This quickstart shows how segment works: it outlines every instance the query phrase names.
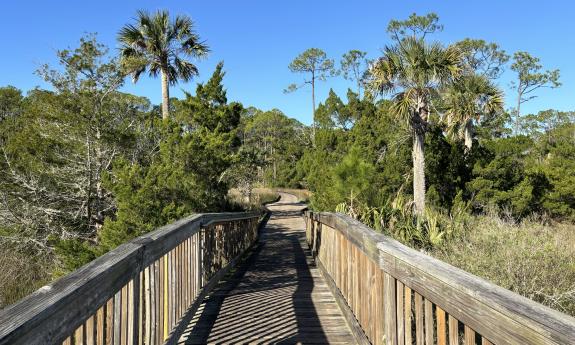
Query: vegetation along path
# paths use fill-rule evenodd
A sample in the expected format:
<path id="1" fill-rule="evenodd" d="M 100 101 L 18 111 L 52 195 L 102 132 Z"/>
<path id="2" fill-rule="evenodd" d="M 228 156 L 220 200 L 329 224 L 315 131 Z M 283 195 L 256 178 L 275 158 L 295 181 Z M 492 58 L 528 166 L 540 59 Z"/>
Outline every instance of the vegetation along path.
<path id="1" fill-rule="evenodd" d="M 206 298 L 181 338 L 179 344 L 232 343 L 313 343 L 330 344 L 334 343 L 351 344 L 355 341 L 337 304 L 319 270 L 314 265 L 305 242 L 305 224 L 300 212 L 305 206 L 297 202 L 297 197 L 282 192 L 280 201 L 268 206 L 272 214 L 261 235 L 259 243 L 248 260 L 238 268 L 236 272 L 218 286 L 210 296 Z"/>

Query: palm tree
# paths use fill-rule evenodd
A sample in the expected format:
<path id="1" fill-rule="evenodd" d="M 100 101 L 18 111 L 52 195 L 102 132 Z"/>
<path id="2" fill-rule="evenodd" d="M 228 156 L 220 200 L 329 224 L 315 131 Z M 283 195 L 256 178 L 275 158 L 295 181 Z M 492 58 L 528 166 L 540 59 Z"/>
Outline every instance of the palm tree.
<path id="1" fill-rule="evenodd" d="M 394 103 L 391 110 L 397 117 L 407 122 L 412 134 L 413 140 L 412 156 L 413 162 L 413 187 L 415 210 L 418 215 L 423 215 L 425 208 L 425 180 L 424 141 L 433 99 L 438 97 L 438 89 L 445 86 L 460 75 L 461 55 L 458 49 L 453 46 L 445 48 L 439 43 L 427 44 L 422 38 L 406 37 L 393 46 L 389 46 L 384 49 L 384 55 L 373 64 L 370 70 L 371 78 L 370 83 L 377 93 L 392 93 Z"/>
<path id="2" fill-rule="evenodd" d="M 448 126 L 449 132 L 463 138 L 465 147 L 468 153 L 472 147 L 473 131 L 473 121 L 479 122 L 482 116 L 486 114 L 493 114 L 503 110 L 504 101 L 502 92 L 490 81 L 486 77 L 474 74 L 463 76 L 447 88 L 443 96 L 446 110 L 444 118 Z"/>
<path id="3" fill-rule="evenodd" d="M 168 11 L 159 11 L 152 15 L 145 11 L 139 10 L 134 24 L 128 24 L 121 29 L 118 35 L 118 39 L 121 45 L 121 56 L 123 64 L 132 77 L 134 82 L 138 81 L 140 75 L 148 70 L 149 75 L 153 77 L 161 75 L 162 91 L 162 116 L 165 121 L 169 115 L 169 85 L 175 85 L 180 79 L 186 82 L 198 75 L 198 68 L 189 61 L 185 60 L 186 57 L 200 58 L 208 54 L 209 49 L 195 32 L 193 22 L 188 16 L 178 15 L 171 21 Z"/>

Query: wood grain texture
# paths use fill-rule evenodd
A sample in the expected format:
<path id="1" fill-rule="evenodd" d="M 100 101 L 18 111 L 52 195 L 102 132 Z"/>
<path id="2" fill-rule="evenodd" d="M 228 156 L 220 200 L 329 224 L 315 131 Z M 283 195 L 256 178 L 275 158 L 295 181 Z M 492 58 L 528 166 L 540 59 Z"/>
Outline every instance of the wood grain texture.
<path id="1" fill-rule="evenodd" d="M 492 343 L 484 337 L 482 337 L 482 341 L 481 344 L 484 345 L 493 345 L 493 343 Z"/>
<path id="2" fill-rule="evenodd" d="M 396 280 L 390 275 L 386 273 L 383 274 L 384 280 L 384 323 L 385 345 L 397 345 L 397 325 L 396 288 Z"/>
<path id="3" fill-rule="evenodd" d="M 210 224 L 226 222 L 242 222 L 245 226 L 259 220 L 260 213 L 222 213 L 194 215 L 166 226 L 122 245 L 67 276 L 48 286 L 42 288 L 19 302 L 0 311 L 0 344 L 23 344 L 30 345 L 50 343 L 61 343 L 71 335 L 91 317 L 95 315 L 100 307 L 113 297 L 131 280 L 138 275 L 142 269 L 155 261 L 190 237 L 199 232 L 203 224 Z M 107 337 L 110 343 L 122 343 L 121 334 L 128 334 L 128 326 L 124 332 L 119 332 L 120 339 L 113 339 L 113 334 L 108 333 Z M 121 328 L 122 319 L 114 320 Z M 138 320 L 137 315 L 133 314 L 130 320 Z M 131 341 L 136 340 L 132 331 Z M 252 231 L 248 239 L 253 240 Z M 129 342 L 127 336 L 123 343 Z M 135 304 L 131 313 L 136 311 Z M 126 314 L 130 308 L 126 305 Z M 121 309 L 118 316 L 122 317 Z M 124 323 L 127 327 L 128 319 Z"/>
<path id="4" fill-rule="evenodd" d="M 404 285 L 404 290 L 405 300 L 404 307 L 405 337 L 405 341 L 406 345 L 411 345 L 413 341 L 412 322 L 412 290 L 408 287 Z"/>
<path id="5" fill-rule="evenodd" d="M 425 344 L 428 345 L 434 345 L 434 338 L 435 340 L 434 331 L 434 323 L 433 308 L 433 304 L 427 299 L 425 299 Z"/>
<path id="6" fill-rule="evenodd" d="M 456 319 L 451 315 L 449 315 L 448 323 L 449 327 L 449 345 L 458 345 L 459 343 L 459 323 L 457 319 Z"/>
<path id="7" fill-rule="evenodd" d="M 314 326 L 309 314 L 295 320 L 297 326 L 309 333 L 307 340 L 333 342 L 358 341 L 360 333 L 373 344 L 424 345 L 459 344 L 459 324 L 464 328 L 464 344 L 473 345 L 480 341 L 485 345 L 510 343 L 517 344 L 575 344 L 575 319 L 543 306 L 405 246 L 341 214 L 307 212 L 303 221 L 298 214 L 304 205 L 275 205 L 277 224 L 272 230 L 270 257 L 280 263 L 287 248 L 275 245 L 287 239 L 292 251 L 297 251 L 296 242 L 304 249 L 303 261 L 296 259 L 281 274 L 296 274 L 296 279 L 323 287 L 316 295 L 312 288 L 307 301 L 294 297 L 293 308 L 312 308 L 319 314 L 327 312 L 332 318 L 317 317 L 319 323 Z M 50 343 L 143 345 L 175 342 L 184 326 L 183 320 L 204 305 L 206 295 L 257 239 L 258 213 L 224 213 L 195 215 L 166 226 L 123 245 L 54 283 L 41 289 L 19 302 L 0 311 L 0 344 L 41 344 Z M 271 274 L 282 266 L 265 266 L 259 281 L 249 280 L 251 302 L 266 296 L 261 287 L 267 279 L 263 272 Z M 267 318 L 261 340 L 275 340 L 284 329 Z M 326 331 L 346 318 L 330 314 L 343 308 L 352 329 L 344 332 Z M 310 257 L 315 257 L 321 270 L 319 283 L 314 276 L 300 275 L 306 266 L 311 273 Z M 289 291 L 289 281 L 281 281 L 278 287 L 273 281 L 273 291 Z M 252 334 L 239 340 L 253 342 L 256 334 L 248 329 L 237 331 Z M 263 312 L 282 300 L 270 298 Z M 249 304 L 250 312 L 263 313 Z M 286 321 L 279 313 L 271 318 Z M 311 251 L 305 253 L 306 240 Z"/>
<path id="8" fill-rule="evenodd" d="M 465 324 L 464 331 L 464 344 L 467 345 L 475 345 L 476 336 L 475 331 L 466 325 Z"/>
<path id="9" fill-rule="evenodd" d="M 273 212 L 261 235 L 258 247 L 254 248 L 254 254 L 231 275 L 222 280 L 210 295 L 206 297 L 178 343 L 191 344 L 220 343 L 224 344 L 257 343 L 323 343 L 352 344 L 356 342 L 328 285 L 322 276 L 321 270 L 315 266 L 305 241 L 305 224 L 299 211 L 303 206 L 295 204 L 295 200 L 282 199 L 280 203 L 268 206 Z M 335 266 L 325 269 L 333 270 Z M 335 243 L 331 250 L 336 249 Z"/>
<path id="10" fill-rule="evenodd" d="M 405 299 L 404 292 L 404 284 L 397 280 L 396 282 L 397 286 L 396 285 L 397 320 L 397 341 L 398 345 L 406 345 L 405 341 L 405 316 L 404 303 Z M 408 345 L 412 344 L 407 344 Z"/>
<path id="11" fill-rule="evenodd" d="M 423 304 L 424 304 L 422 296 L 416 292 L 414 293 L 415 311 L 415 325 L 416 341 L 416 345 L 424 345 L 425 338 L 424 317 L 424 308 Z"/>
<path id="12" fill-rule="evenodd" d="M 408 247 L 384 235 L 378 233 L 355 220 L 341 214 L 307 212 L 307 216 L 320 226 L 327 226 L 340 232 L 351 242 L 353 246 L 379 264 L 380 268 L 426 298 L 433 301 L 446 312 L 494 343 L 541 344 L 575 344 L 575 318 L 551 309 L 502 288 Z M 316 243 L 322 243 L 321 234 L 317 234 L 319 238 L 311 239 Z"/>
<path id="13" fill-rule="evenodd" d="M 447 336 L 446 319 L 446 315 L 444 310 L 439 307 L 436 307 L 437 330 L 437 345 L 447 345 Z"/>

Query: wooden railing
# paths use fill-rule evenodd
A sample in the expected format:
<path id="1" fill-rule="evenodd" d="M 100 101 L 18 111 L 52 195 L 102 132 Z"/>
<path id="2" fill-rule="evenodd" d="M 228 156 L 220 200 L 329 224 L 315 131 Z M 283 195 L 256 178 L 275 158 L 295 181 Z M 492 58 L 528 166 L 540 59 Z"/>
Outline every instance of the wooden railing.
<path id="1" fill-rule="evenodd" d="M 307 240 L 316 260 L 338 301 L 354 333 L 361 343 L 399 345 L 514 344 L 575 344 L 575 319 L 546 307 L 403 245 L 344 215 L 331 213 L 314 213 L 306 211 Z"/>
<path id="2" fill-rule="evenodd" d="M 260 213 L 223 213 L 196 215 L 179 221 L 138 238 L 117 248 L 49 286 L 44 287 L 17 303 L 0 311 L 0 344 L 76 344 L 98 345 L 109 344 L 131 345 L 175 343 L 179 335 L 206 295 L 235 263 L 238 259 L 257 239 Z"/>

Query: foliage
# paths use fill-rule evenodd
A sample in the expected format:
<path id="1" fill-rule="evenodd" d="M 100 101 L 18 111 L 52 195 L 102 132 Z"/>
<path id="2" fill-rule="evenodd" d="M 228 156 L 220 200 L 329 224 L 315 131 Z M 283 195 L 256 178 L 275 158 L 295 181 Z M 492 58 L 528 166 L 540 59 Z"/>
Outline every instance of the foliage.
<path id="1" fill-rule="evenodd" d="M 420 16 L 413 12 L 406 20 L 391 20 L 388 25 L 387 31 L 398 43 L 408 36 L 424 39 L 427 34 L 443 31 L 443 25 L 439 24 L 439 17 L 434 13 L 429 13 L 424 16 Z"/>
<path id="2" fill-rule="evenodd" d="M 0 271 L 0 309 L 15 302 L 38 289 L 50 280 L 50 275 L 46 263 L 46 257 L 42 257 L 33 252 L 25 251 L 18 251 L 9 245 L 0 244 L 0 267 L 3 267 Z"/>
<path id="3" fill-rule="evenodd" d="M 150 76 L 155 77 L 162 74 L 163 110 L 163 117 L 167 118 L 169 96 L 168 85 L 174 85 L 180 79 L 186 82 L 199 74 L 196 66 L 185 58 L 201 58 L 208 54 L 209 49 L 194 30 L 194 23 L 188 16 L 180 15 L 171 20 L 168 11 L 159 11 L 153 14 L 140 10 L 137 14 L 136 24 L 128 24 L 121 29 L 118 35 L 118 39 L 121 45 L 121 61 L 125 71 L 131 74 L 134 82 L 138 82 L 139 76 L 147 70 Z"/>
<path id="4" fill-rule="evenodd" d="M 475 74 L 464 75 L 447 87 L 443 95 L 443 101 L 445 110 L 444 119 L 447 125 L 450 134 L 465 139 L 465 143 L 467 150 L 471 149 L 474 123 L 479 123 L 485 115 L 497 113 L 503 111 L 503 93 L 485 77 Z"/>
<path id="5" fill-rule="evenodd" d="M 424 138 L 430 118 L 432 99 L 438 97 L 437 93 L 440 88 L 451 82 L 460 75 L 461 56 L 459 50 L 452 46 L 445 48 L 439 43 L 428 44 L 422 39 L 411 35 L 399 41 L 397 45 L 386 47 L 383 55 L 371 68 L 371 87 L 379 93 L 392 93 L 398 91 L 393 96 L 393 104 L 391 111 L 398 119 L 407 123 L 412 134 L 413 140 L 413 190 L 415 207 L 419 215 L 423 215 L 425 208 Z"/>
<path id="6" fill-rule="evenodd" d="M 288 66 L 291 72 L 298 73 L 303 73 L 311 75 L 311 79 L 304 79 L 304 83 L 299 86 L 296 84 L 291 84 L 286 90 L 290 92 L 296 90 L 306 84 L 313 84 L 315 80 L 324 81 L 329 77 L 335 76 L 336 72 L 333 60 L 328 58 L 326 53 L 322 50 L 318 48 L 309 48 L 296 57 Z"/>
<path id="7" fill-rule="evenodd" d="M 475 196 L 474 202 L 476 207 L 480 207 L 485 210 L 491 207 L 497 207 L 501 209 L 510 211 L 513 215 L 520 217 L 535 212 L 543 212 L 542 205 L 544 197 L 551 187 L 545 175 L 536 169 L 529 169 L 525 161 L 533 143 L 528 137 L 512 137 L 488 143 L 487 149 L 492 158 L 478 160 L 473 169 L 473 180 L 468 183 L 468 188 Z"/>
<path id="8" fill-rule="evenodd" d="M 516 121 L 515 124 L 515 131 L 518 135 L 520 117 L 521 115 L 520 108 L 522 104 L 536 97 L 533 93 L 538 89 L 547 87 L 554 88 L 561 86 L 559 80 L 560 74 L 558 69 L 552 70 L 542 71 L 542 65 L 539 64 L 539 58 L 533 56 L 527 52 L 519 51 L 514 53 L 511 68 L 517 75 L 517 81 L 512 84 L 515 89 L 517 94 L 517 106 L 515 110 Z"/>
<path id="9" fill-rule="evenodd" d="M 341 68 L 340 69 L 342 74 L 345 79 L 355 82 L 357 86 L 357 93 L 360 99 L 361 97 L 361 91 L 365 82 L 367 66 L 369 62 L 366 58 L 367 53 L 363 51 L 357 50 L 351 50 L 344 54 L 343 55 L 340 64 Z"/>
<path id="10" fill-rule="evenodd" d="M 464 270 L 484 278 L 498 285 L 553 308 L 571 315 L 575 315 L 575 239 L 572 224 L 555 224 L 547 225 L 535 220 L 525 220 L 519 224 L 493 215 L 469 218 L 468 231 L 431 252 L 435 256 Z"/>
<path id="11" fill-rule="evenodd" d="M 504 70 L 504 66 L 509 60 L 510 56 L 495 43 L 488 43 L 484 40 L 467 38 L 456 43 L 456 47 L 462 51 L 464 68 L 468 74 L 475 74 L 491 80 L 499 78 L 502 74 Z"/>
<path id="12" fill-rule="evenodd" d="M 348 107 L 345 106 L 343 102 L 331 88 L 328 96 L 324 104 L 320 103 L 316 113 L 316 119 L 318 127 L 323 128 L 331 128 L 336 127 L 348 130 L 353 124 L 354 119 L 353 114 Z"/>
<path id="13" fill-rule="evenodd" d="M 246 197 L 244 193 L 237 189 L 233 188 L 229 190 L 228 197 L 232 204 L 240 205 L 243 209 L 248 210 L 263 210 L 265 204 L 275 202 L 281 198 L 279 194 L 275 189 L 256 187 L 251 192 L 251 196 L 249 200 Z"/>
<path id="14" fill-rule="evenodd" d="M 251 174 L 257 176 L 257 182 L 263 185 L 279 187 L 298 187 L 300 182 L 296 169 L 297 163 L 300 159 L 305 148 L 310 145 L 309 129 L 296 120 L 289 118 L 279 110 L 262 111 L 255 109 L 249 115 L 244 111 L 241 121 L 240 136 L 244 147 L 261 155 L 257 169 L 252 170 Z"/>
<path id="15" fill-rule="evenodd" d="M 198 85 L 195 96 L 188 94 L 182 104 L 187 111 L 187 122 L 168 122 L 161 125 L 163 139 L 160 143 L 158 152 L 148 164 L 134 163 L 123 160 L 116 161 L 112 174 L 108 175 L 106 184 L 113 192 L 117 201 L 117 211 L 115 217 L 108 219 L 99 235 L 99 252 L 108 250 L 130 239 L 195 212 L 205 212 L 223 210 L 227 209 L 226 198 L 229 187 L 224 177 L 233 162 L 239 143 L 237 133 L 242 107 L 235 103 L 227 104 L 225 91 L 220 84 L 224 74 L 223 65 L 219 64 L 211 79 L 205 84 Z"/>
<path id="16" fill-rule="evenodd" d="M 12 118 L 18 116 L 20 111 L 21 105 L 23 99 L 22 92 L 18 89 L 12 86 L 8 86 L 4 87 L 0 87 L 0 122 L 8 118 Z"/>
<path id="17" fill-rule="evenodd" d="M 57 267 L 66 271 L 74 267 L 67 258 L 76 256 L 76 248 L 83 247 L 85 242 L 93 242 L 106 217 L 113 215 L 115 204 L 110 191 L 102 185 L 102 177 L 110 168 L 112 161 L 121 155 L 134 158 L 139 157 L 146 145 L 139 145 L 137 137 L 141 134 L 142 112 L 147 110 L 149 103 L 143 99 L 116 91 L 122 84 L 123 78 L 115 59 L 108 57 L 106 48 L 97 42 L 93 34 L 81 39 L 79 47 L 57 52 L 62 68 L 54 69 L 44 64 L 37 73 L 54 87 L 54 91 L 33 90 L 20 102 L 18 115 L 8 118 L 0 124 L 2 134 L 0 164 L 0 192 L 2 196 L 0 218 L 0 227 L 6 227 L 9 234 L 1 239 L 14 248 L 58 261 Z"/>
<path id="18" fill-rule="evenodd" d="M 121 56 L 116 59 L 91 34 L 83 38 L 77 48 L 58 51 L 59 67 L 42 66 L 37 74 L 50 85 L 50 90 L 34 89 L 25 94 L 13 87 L 0 87 L 0 266 L 9 268 L 0 273 L 0 304 L 9 303 L 128 240 L 192 213 L 253 209 L 277 199 L 279 190 L 292 193 L 318 211 L 342 211 L 383 233 L 559 310 L 575 314 L 572 223 L 575 219 L 575 112 L 550 110 L 518 117 L 515 124 L 504 108 L 502 92 L 495 86 L 510 57 L 497 44 L 471 38 L 449 45 L 426 41 L 427 35 L 444 29 L 435 13 L 391 21 L 388 27 L 392 42 L 375 62 L 366 60 L 367 53 L 352 49 L 342 56 L 340 71 L 353 89 L 340 96 L 331 88 L 327 98 L 315 104 L 315 83 L 337 75 L 333 60 L 319 48 L 307 49 L 288 66 L 292 72 L 305 74 L 302 84 L 290 86 L 290 91 L 311 84 L 314 114 L 312 126 L 306 126 L 277 109 L 263 110 L 228 101 L 223 63 L 218 64 L 211 78 L 181 99 L 169 98 L 168 85 L 197 76 L 197 67 L 183 58 L 199 58 L 207 52 L 188 16 L 171 18 L 164 10 L 151 15 L 140 11 L 135 23 L 126 25 L 120 32 Z M 521 103 L 530 100 L 538 88 L 559 86 L 559 71 L 545 71 L 537 59 L 524 52 L 515 53 L 511 70 L 517 73 L 518 113 Z M 128 71 L 137 79 L 142 73 L 163 74 L 163 107 L 152 106 L 147 99 L 119 92 Z M 168 111 L 173 115 L 162 121 Z"/>
<path id="19" fill-rule="evenodd" d="M 315 145 L 316 108 L 315 92 L 316 82 L 319 81 L 324 81 L 329 77 L 336 76 L 337 72 L 334 66 L 334 61 L 328 58 L 326 53 L 322 50 L 318 48 L 309 48 L 299 55 L 289 64 L 288 68 L 295 73 L 305 73 L 307 75 L 302 84 L 290 84 L 284 91 L 284 93 L 288 93 L 293 92 L 307 85 L 310 85 L 312 90 L 312 108 L 313 112 L 312 121 L 312 140 Z"/>

